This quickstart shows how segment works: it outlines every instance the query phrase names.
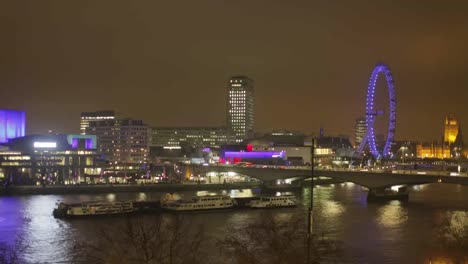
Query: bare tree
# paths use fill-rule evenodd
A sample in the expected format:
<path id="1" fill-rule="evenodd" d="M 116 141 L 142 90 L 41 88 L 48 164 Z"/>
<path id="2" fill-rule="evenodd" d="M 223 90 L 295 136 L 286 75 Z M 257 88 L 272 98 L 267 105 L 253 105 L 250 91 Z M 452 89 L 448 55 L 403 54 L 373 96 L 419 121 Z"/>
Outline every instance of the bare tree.
<path id="1" fill-rule="evenodd" d="M 155 263 L 167 264 L 188 263 L 200 263 L 200 250 L 204 232 L 202 225 L 192 225 L 181 215 L 174 215 L 158 214 L 160 215 L 132 218 L 128 218 L 113 226 L 100 229 L 98 241 L 83 243 L 79 245 L 80 250 L 77 250 L 77 259 L 83 258 L 88 263 L 152 264 Z"/>
<path id="2" fill-rule="evenodd" d="M 273 217 L 271 213 L 266 213 L 261 215 L 259 220 L 250 224 L 245 227 L 234 227 L 229 230 L 228 234 L 224 240 L 220 242 L 221 251 L 225 253 L 230 260 L 235 263 L 267 263 L 272 264 L 295 263 L 320 263 L 326 260 L 332 261 L 340 252 L 337 242 L 322 236 L 312 236 L 310 239 L 310 247 L 308 248 L 307 238 L 308 239 L 303 217 L 294 216 L 289 220 L 278 220 Z M 307 249 L 311 258 L 307 261 Z"/>

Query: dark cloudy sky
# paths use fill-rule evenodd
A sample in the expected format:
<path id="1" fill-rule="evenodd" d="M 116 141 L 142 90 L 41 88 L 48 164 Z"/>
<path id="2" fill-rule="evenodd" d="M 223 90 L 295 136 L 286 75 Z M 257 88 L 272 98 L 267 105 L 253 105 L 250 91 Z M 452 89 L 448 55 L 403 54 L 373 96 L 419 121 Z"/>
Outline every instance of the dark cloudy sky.
<path id="1" fill-rule="evenodd" d="M 158 1 L 76 0 L 36 1 L 9 0 L 0 2 L 0 107 L 27 110 L 29 132 L 43 132 L 50 129 L 60 132 L 79 132 L 79 112 L 101 109 L 114 109 L 157 126 L 217 125 L 224 123 L 226 83 L 230 75 L 246 74 L 256 81 L 256 129 L 263 131 L 282 128 L 310 132 L 322 125 L 329 134 L 351 134 L 355 118 L 363 114 L 368 78 L 374 64 L 382 60 L 391 67 L 395 79 L 398 104 L 397 139 L 441 139 L 445 113 L 454 112 L 468 135 L 468 1 L 443 1 L 439 0 L 351 1 L 312 0 L 296 1 L 214 0 Z"/>

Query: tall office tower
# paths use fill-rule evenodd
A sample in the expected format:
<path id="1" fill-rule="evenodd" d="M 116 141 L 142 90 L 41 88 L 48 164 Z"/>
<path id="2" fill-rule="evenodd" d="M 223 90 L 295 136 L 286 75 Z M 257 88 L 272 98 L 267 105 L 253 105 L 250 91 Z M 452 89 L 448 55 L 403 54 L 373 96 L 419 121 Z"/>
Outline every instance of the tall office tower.
<path id="1" fill-rule="evenodd" d="M 97 149 L 104 157 L 104 159 L 114 162 L 135 163 L 141 164 L 146 162 L 149 154 L 149 130 L 148 126 L 144 124 L 142 120 L 122 119 L 117 120 L 104 120 L 91 122 L 89 127 L 85 130 L 86 134 L 96 135 L 98 143 Z"/>
<path id="2" fill-rule="evenodd" d="M 227 128 L 233 131 L 236 137 L 236 142 L 241 142 L 245 139 L 253 135 L 254 123 L 254 84 L 253 80 L 245 76 L 235 76 L 229 79 L 228 88 L 227 113 Z"/>
<path id="3" fill-rule="evenodd" d="M 454 143 L 457 137 L 459 130 L 459 123 L 455 116 L 451 114 L 450 114 L 446 116 L 445 124 L 444 137 L 444 142 L 450 144 Z"/>
<path id="4" fill-rule="evenodd" d="M 354 128 L 355 134 L 355 146 L 359 146 L 366 135 L 367 131 L 366 119 L 364 118 L 357 118 L 355 122 L 355 130 Z"/>
<path id="5" fill-rule="evenodd" d="M 83 136 L 84 135 L 86 134 L 86 130 L 90 125 L 90 123 L 98 121 L 109 120 L 113 120 L 117 118 L 117 115 L 115 111 L 106 110 L 104 111 L 87 112 L 83 112 L 81 113 L 80 126 L 80 132 Z"/>

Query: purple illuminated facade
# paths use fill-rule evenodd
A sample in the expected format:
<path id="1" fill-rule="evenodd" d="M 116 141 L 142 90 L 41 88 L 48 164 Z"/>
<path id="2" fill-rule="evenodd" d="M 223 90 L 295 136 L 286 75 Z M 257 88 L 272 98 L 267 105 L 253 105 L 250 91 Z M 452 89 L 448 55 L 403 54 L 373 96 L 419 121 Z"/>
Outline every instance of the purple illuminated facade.
<path id="1" fill-rule="evenodd" d="M 269 152 L 270 151 L 260 152 L 246 152 L 242 151 L 238 152 L 232 151 L 226 151 L 222 157 L 220 157 L 227 161 L 231 160 L 254 159 L 286 159 L 286 155 L 285 151 Z"/>
<path id="2" fill-rule="evenodd" d="M 67 138 L 68 143 L 71 145 L 72 149 L 76 149 L 79 148 L 79 144 L 80 140 L 83 140 L 84 142 L 84 148 L 88 150 L 96 149 L 97 147 L 97 137 L 94 135 L 68 135 Z"/>
<path id="3" fill-rule="evenodd" d="M 391 145 L 394 139 L 394 135 L 396 126 L 396 98 L 393 77 L 389 68 L 387 65 L 380 63 L 375 66 L 370 78 L 367 92 L 366 103 L 366 119 L 367 133 L 360 145 L 358 151 L 362 153 L 367 141 L 370 151 L 374 157 L 378 159 L 382 158 L 387 158 L 392 156 L 391 149 Z M 374 106 L 374 98 L 377 80 L 380 73 L 384 73 L 388 87 L 389 103 L 389 119 L 387 137 L 384 147 L 382 152 L 378 152 L 376 144 L 374 127 L 375 119 L 379 113 Z"/>
<path id="4" fill-rule="evenodd" d="M 24 111 L 12 110 L 0 109 L 0 143 L 7 143 L 11 139 L 25 136 L 26 116 Z"/>

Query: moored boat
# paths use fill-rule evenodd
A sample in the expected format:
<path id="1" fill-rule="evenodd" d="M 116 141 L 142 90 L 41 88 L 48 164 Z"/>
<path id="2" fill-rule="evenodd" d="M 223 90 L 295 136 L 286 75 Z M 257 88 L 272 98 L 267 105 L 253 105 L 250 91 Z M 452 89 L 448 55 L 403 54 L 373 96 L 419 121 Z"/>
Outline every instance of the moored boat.
<path id="1" fill-rule="evenodd" d="M 367 198 L 368 203 L 369 202 L 375 202 L 396 200 L 403 201 L 408 201 L 409 197 L 408 187 L 404 186 L 402 187 L 396 188 L 396 190 L 388 189 L 373 189 L 369 190 Z"/>
<path id="2" fill-rule="evenodd" d="M 89 202 L 73 204 L 60 203 L 56 209 L 54 209 L 53 213 L 54 217 L 60 218 L 90 216 L 105 215 L 126 214 L 135 212 L 132 201 L 124 201 L 122 202 Z"/>
<path id="3" fill-rule="evenodd" d="M 294 195 L 283 195 L 279 196 L 275 196 L 261 197 L 257 199 L 252 200 L 246 204 L 247 207 L 252 208 L 269 208 L 288 207 L 292 207 L 297 205 L 297 203 Z"/>
<path id="4" fill-rule="evenodd" d="M 218 195 L 214 196 L 205 196 L 193 198 L 193 199 L 188 201 L 180 199 L 172 201 L 162 202 L 161 205 L 162 208 L 171 211 L 194 211 L 213 210 L 230 209 L 236 206 L 236 201 L 230 197 L 225 195 Z"/>

